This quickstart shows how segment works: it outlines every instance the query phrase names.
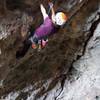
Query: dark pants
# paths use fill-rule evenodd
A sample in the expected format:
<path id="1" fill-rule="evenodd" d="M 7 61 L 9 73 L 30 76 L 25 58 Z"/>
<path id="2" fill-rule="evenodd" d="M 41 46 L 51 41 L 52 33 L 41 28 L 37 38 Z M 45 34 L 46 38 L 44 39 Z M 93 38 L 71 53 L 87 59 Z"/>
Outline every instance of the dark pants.
<path id="1" fill-rule="evenodd" d="M 34 35 L 29 38 L 29 39 L 31 42 L 32 43 L 38 44 L 42 39 L 46 41 L 47 39 L 47 37 L 38 38 L 37 35 Z"/>
<path id="2" fill-rule="evenodd" d="M 38 44 L 39 39 L 38 39 L 36 35 L 34 35 L 29 38 L 29 39 L 31 42 L 32 43 Z"/>

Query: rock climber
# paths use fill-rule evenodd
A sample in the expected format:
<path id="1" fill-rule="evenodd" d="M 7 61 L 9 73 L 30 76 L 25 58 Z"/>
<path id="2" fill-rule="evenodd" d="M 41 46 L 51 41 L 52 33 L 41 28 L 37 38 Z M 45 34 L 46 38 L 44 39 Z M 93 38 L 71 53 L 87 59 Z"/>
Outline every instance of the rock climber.
<path id="1" fill-rule="evenodd" d="M 54 8 L 53 7 L 53 3 L 50 2 L 49 4 L 51 11 L 51 17 L 49 17 L 46 11 L 46 10 L 42 4 L 41 3 L 40 7 L 43 17 L 44 21 L 43 24 L 38 27 L 35 31 L 33 36 L 29 38 L 30 42 L 31 40 L 32 46 L 33 49 L 37 47 L 37 44 L 40 44 L 41 47 L 41 43 L 44 47 L 46 45 L 47 41 L 47 40 L 43 38 L 49 37 L 48 36 L 53 34 L 55 29 L 56 29 L 57 26 L 61 26 L 65 24 L 68 18 L 63 12 L 59 12 L 55 14 Z M 42 44 L 41 42 L 42 39 Z"/>
<path id="2" fill-rule="evenodd" d="M 56 15 L 53 7 L 53 3 L 49 2 L 49 4 L 51 12 L 51 17 L 47 14 L 46 10 L 42 4 L 40 4 L 40 6 L 41 12 L 43 16 L 43 21 L 44 19 L 43 24 L 40 25 L 31 35 L 28 40 L 24 42 L 25 46 L 24 44 L 23 50 L 17 52 L 16 55 L 17 57 L 22 56 L 24 56 L 26 51 L 28 50 L 30 44 L 34 50 L 35 49 L 38 47 L 40 50 L 42 46 L 43 47 L 44 47 L 48 41 L 48 36 L 53 35 L 51 34 L 55 33 L 55 31 L 57 27 L 57 26 L 61 26 L 65 24 L 68 19 L 68 18 L 65 13 L 61 12 L 57 12 Z"/>

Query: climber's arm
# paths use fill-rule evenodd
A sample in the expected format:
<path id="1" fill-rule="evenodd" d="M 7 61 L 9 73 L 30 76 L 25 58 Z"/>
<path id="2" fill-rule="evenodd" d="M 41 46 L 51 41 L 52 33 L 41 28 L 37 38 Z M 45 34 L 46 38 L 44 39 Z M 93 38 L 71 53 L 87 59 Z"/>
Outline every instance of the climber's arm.
<path id="1" fill-rule="evenodd" d="M 49 2 L 49 4 L 51 11 L 51 17 L 54 24 L 55 22 L 55 13 L 54 9 L 53 4 L 52 2 Z"/>
<path id="2" fill-rule="evenodd" d="M 42 4 L 40 4 L 40 8 L 43 16 L 44 21 L 48 16 L 48 13 L 47 15 L 46 10 Z"/>

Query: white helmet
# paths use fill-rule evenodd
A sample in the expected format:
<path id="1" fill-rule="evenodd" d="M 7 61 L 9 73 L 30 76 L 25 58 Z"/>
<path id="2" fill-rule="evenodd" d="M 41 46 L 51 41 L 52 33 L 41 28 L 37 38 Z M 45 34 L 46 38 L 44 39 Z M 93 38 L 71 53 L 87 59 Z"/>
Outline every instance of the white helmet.
<path id="1" fill-rule="evenodd" d="M 62 26 L 60 25 L 64 25 L 68 19 L 68 17 L 62 12 L 58 12 L 55 16 L 56 24 Z"/>

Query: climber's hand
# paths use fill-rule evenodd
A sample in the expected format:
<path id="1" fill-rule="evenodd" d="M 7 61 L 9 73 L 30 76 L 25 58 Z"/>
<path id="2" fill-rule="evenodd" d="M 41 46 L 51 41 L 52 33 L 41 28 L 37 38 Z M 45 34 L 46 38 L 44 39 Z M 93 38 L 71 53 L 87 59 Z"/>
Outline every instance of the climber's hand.
<path id="1" fill-rule="evenodd" d="M 51 2 L 49 2 L 50 9 L 54 8 L 53 7 L 53 3 Z"/>
<path id="2" fill-rule="evenodd" d="M 40 4 L 40 8 L 42 13 L 46 13 L 46 11 L 43 5 L 44 4 Z"/>

